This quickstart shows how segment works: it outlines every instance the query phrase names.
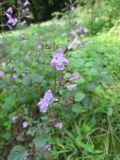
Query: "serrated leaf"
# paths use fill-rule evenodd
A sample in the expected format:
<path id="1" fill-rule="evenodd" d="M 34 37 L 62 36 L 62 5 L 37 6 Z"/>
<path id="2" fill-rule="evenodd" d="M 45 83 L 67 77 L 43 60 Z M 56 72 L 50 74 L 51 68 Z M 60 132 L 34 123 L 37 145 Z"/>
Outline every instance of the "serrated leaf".
<path id="1" fill-rule="evenodd" d="M 17 145 L 19 146 L 15 146 L 11 151 L 9 157 L 8 155 L 8 160 L 27 160 L 28 153 L 26 149 L 26 148 L 23 147 L 23 146 Z"/>

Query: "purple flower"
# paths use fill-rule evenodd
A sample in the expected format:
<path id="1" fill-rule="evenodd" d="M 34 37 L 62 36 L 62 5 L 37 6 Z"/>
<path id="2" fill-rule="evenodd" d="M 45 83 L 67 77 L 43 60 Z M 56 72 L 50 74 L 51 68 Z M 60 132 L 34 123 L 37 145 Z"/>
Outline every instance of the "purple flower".
<path id="1" fill-rule="evenodd" d="M 72 81 L 80 79 L 80 75 L 76 75 L 70 78 L 69 77 L 69 81 Z"/>
<path id="2" fill-rule="evenodd" d="M 77 34 L 78 33 L 82 33 L 82 28 L 78 28 L 80 29 L 76 29 Z"/>
<path id="3" fill-rule="evenodd" d="M 63 56 L 64 55 L 63 50 L 59 49 L 61 50 L 57 50 L 53 55 L 53 58 L 55 58 L 59 56 Z"/>
<path id="4" fill-rule="evenodd" d="M 55 52 L 53 56 L 53 58 L 51 62 L 51 65 L 57 69 L 59 71 L 64 70 L 65 66 L 69 65 L 68 64 L 68 60 L 65 58 L 62 50 L 59 50 Z"/>
<path id="5" fill-rule="evenodd" d="M 5 75 L 6 74 L 2 71 L 0 71 L 0 78 L 3 78 Z"/>
<path id="6" fill-rule="evenodd" d="M 76 46 L 81 44 L 80 40 L 79 40 L 76 38 L 75 38 L 72 43 L 68 46 L 68 50 L 75 48 L 76 48 Z"/>
<path id="7" fill-rule="evenodd" d="M 85 33 L 89 32 L 88 28 L 84 27 L 86 28 L 83 28 L 83 32 Z"/>
<path id="8" fill-rule="evenodd" d="M 18 21 L 17 18 L 13 18 L 12 15 L 8 20 L 8 25 L 10 25 L 14 27 L 14 25 L 15 27 Z"/>
<path id="9" fill-rule="evenodd" d="M 58 122 L 55 124 L 55 128 L 62 129 L 63 125 L 62 122 Z"/>
<path id="10" fill-rule="evenodd" d="M 54 98 L 52 93 L 50 89 L 45 93 L 44 98 L 47 102 L 49 106 L 50 105 L 55 101 L 55 98 Z"/>
<path id="11" fill-rule="evenodd" d="M 67 85 L 67 89 L 74 91 L 78 90 L 77 89 L 77 84 L 73 84 L 68 86 Z"/>
<path id="12" fill-rule="evenodd" d="M 40 43 L 37 48 L 40 49 L 42 48 L 42 45 Z"/>
<path id="13" fill-rule="evenodd" d="M 44 147 L 46 150 L 51 151 L 51 145 L 49 144 L 45 144 Z"/>
<path id="14" fill-rule="evenodd" d="M 23 13 L 25 10 L 25 12 L 29 12 L 29 8 L 25 8 L 27 9 L 24 9 Z"/>
<path id="15" fill-rule="evenodd" d="M 8 13 L 7 12 L 5 13 L 8 19 L 12 18 L 12 16 Z"/>
<path id="16" fill-rule="evenodd" d="M 65 37 L 68 35 L 65 33 L 64 33 L 60 36 Z"/>
<path id="17" fill-rule="evenodd" d="M 23 26 L 27 24 L 27 21 L 25 20 L 20 24 Z"/>
<path id="18" fill-rule="evenodd" d="M 78 33 L 82 33 L 83 36 L 83 33 L 87 33 L 89 30 L 85 27 L 86 28 L 75 29 L 77 30 L 72 30 L 70 33 L 74 36 Z"/>
<path id="19" fill-rule="evenodd" d="M 29 124 L 28 123 L 27 121 L 24 121 L 22 125 L 24 127 L 22 128 L 27 128 Z"/>
<path id="20" fill-rule="evenodd" d="M 40 107 L 41 112 L 45 113 L 46 111 L 47 113 L 48 107 L 48 106 L 52 104 L 55 100 L 55 98 L 54 98 L 52 93 L 50 89 L 45 93 L 45 94 L 43 98 L 39 101 L 37 105 Z"/>
<path id="21" fill-rule="evenodd" d="M 18 77 L 18 75 L 16 74 L 14 74 L 12 75 L 13 79 L 17 79 Z"/>
<path id="22" fill-rule="evenodd" d="M 76 33 L 76 30 L 72 30 L 71 33 L 72 35 L 76 35 L 77 31 Z"/>
<path id="23" fill-rule="evenodd" d="M 13 12 L 13 8 L 11 7 L 9 7 L 6 12 L 7 13 L 11 14 L 12 16 Z"/>
<path id="24" fill-rule="evenodd" d="M 48 108 L 48 104 L 46 100 L 43 98 L 38 102 L 37 106 L 38 105 L 40 108 L 41 112 L 46 113 Z"/>
<path id="25" fill-rule="evenodd" d="M 82 31 L 81 27 L 80 29 L 73 30 L 70 32 L 74 37 L 77 33 L 81 33 Z"/>
<path id="26" fill-rule="evenodd" d="M 31 4 L 30 3 L 28 0 L 25 0 L 24 5 L 25 8 L 27 6 Z"/>
<path id="27" fill-rule="evenodd" d="M 27 16 L 26 17 L 26 18 L 31 19 L 33 18 L 29 15 Z"/>

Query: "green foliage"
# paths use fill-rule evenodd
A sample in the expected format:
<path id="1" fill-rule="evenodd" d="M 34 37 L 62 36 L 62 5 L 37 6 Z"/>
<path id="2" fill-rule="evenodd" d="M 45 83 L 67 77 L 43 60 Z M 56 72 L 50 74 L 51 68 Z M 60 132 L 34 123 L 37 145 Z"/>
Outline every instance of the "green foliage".
<path id="1" fill-rule="evenodd" d="M 27 29 L 19 31 L 15 31 L 8 34 L 4 35 L 4 48 L 7 47 L 6 54 L 1 51 L 1 60 L 0 58 L 1 70 L 5 71 L 5 77 L 0 80 L 0 105 L 1 109 L 0 113 L 1 129 L 0 133 L 1 148 L 3 147 L 7 150 L 5 144 L 14 137 L 14 141 L 10 147 L 11 151 L 9 156 L 9 160 L 26 159 L 46 159 L 79 160 L 88 159 L 92 160 L 109 159 L 115 159 L 119 158 L 120 139 L 119 135 L 120 127 L 119 123 L 120 101 L 120 93 L 119 72 L 120 68 L 119 61 L 119 54 L 120 44 L 116 35 L 111 35 L 110 33 L 102 34 L 92 37 L 88 37 L 84 40 L 92 41 L 87 46 L 83 47 L 79 46 L 75 49 L 65 53 L 69 60 L 68 70 L 74 69 L 73 73 L 69 73 L 64 76 L 65 81 L 66 80 L 73 75 L 80 74 L 82 79 L 74 81 L 78 86 L 76 92 L 63 90 L 56 88 L 54 80 L 56 75 L 59 82 L 60 77 L 60 73 L 55 73 L 53 68 L 50 66 L 51 56 L 58 48 L 69 44 L 73 41 L 73 36 L 62 37 L 62 34 L 68 32 L 68 26 L 65 22 L 56 20 L 55 22 L 47 22 L 40 25 L 33 25 Z M 46 114 L 40 113 L 39 110 L 36 110 L 36 106 L 39 100 L 50 87 L 53 91 L 58 101 L 51 106 Z M 54 127 L 54 123 L 58 120 L 59 116 L 63 122 L 63 129 L 59 131 Z M 51 152 L 46 151 L 44 147 L 45 144 L 51 144 L 52 148 Z M 29 122 L 29 126 L 26 128 L 22 128 L 22 123 L 25 119 Z M 12 77 L 14 73 L 18 75 L 17 80 Z M 40 49 L 38 46 L 41 42 L 44 47 Z M 15 121 L 11 120 L 16 116 L 20 117 Z M 29 151 L 25 150 L 26 145 Z M 55 117 L 55 113 L 57 114 L 57 118 Z M 65 24 L 64 27 L 61 25 Z"/>
<path id="2" fill-rule="evenodd" d="M 26 149 L 24 147 L 20 146 L 15 146 L 11 151 L 9 156 L 8 159 L 9 160 L 27 160 L 28 153 Z"/>
<path id="3" fill-rule="evenodd" d="M 76 92 L 75 95 L 75 101 L 82 101 L 83 100 L 85 96 L 84 93 Z"/>
<path id="4" fill-rule="evenodd" d="M 14 94 L 10 96 L 5 99 L 5 102 L 2 107 L 2 110 L 6 112 L 11 112 L 17 101 L 17 98 Z"/>
<path id="5" fill-rule="evenodd" d="M 107 31 L 111 28 L 119 21 L 120 17 L 120 11 L 119 13 L 120 7 L 120 1 L 118 0 L 86 0 L 78 0 L 79 4 L 80 4 L 80 8 L 77 10 L 76 15 L 80 15 L 83 20 L 84 18 L 84 23 L 87 25 L 90 30 L 92 34 L 97 34 L 98 32 Z"/>
<path id="6" fill-rule="evenodd" d="M 47 142 L 48 141 L 46 136 L 44 135 L 40 135 L 40 136 L 35 138 L 34 140 L 34 144 L 36 148 L 37 149 L 38 149 L 44 146 Z"/>
<path id="7" fill-rule="evenodd" d="M 72 107 L 72 111 L 76 113 L 80 113 L 82 108 L 80 105 L 73 104 Z"/>

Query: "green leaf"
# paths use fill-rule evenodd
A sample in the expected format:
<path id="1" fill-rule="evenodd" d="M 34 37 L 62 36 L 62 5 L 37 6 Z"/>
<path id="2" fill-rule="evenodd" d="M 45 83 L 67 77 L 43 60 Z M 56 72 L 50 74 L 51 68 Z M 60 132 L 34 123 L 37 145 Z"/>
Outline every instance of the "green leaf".
<path id="1" fill-rule="evenodd" d="M 32 83 L 36 83 L 36 82 L 40 83 L 43 79 L 43 77 L 36 73 L 34 73 L 34 75 L 33 73 L 31 77 L 32 79 Z"/>
<path id="2" fill-rule="evenodd" d="M 86 143 L 86 144 L 81 141 L 80 137 L 78 137 L 75 139 L 76 145 L 77 143 L 77 146 L 82 148 L 88 152 L 93 153 L 94 152 L 94 148 L 93 144 L 90 144 Z"/>
<path id="3" fill-rule="evenodd" d="M 28 153 L 26 149 L 22 146 L 18 145 L 19 146 L 15 146 L 11 151 L 9 157 L 8 155 L 8 160 L 27 160 Z"/>
<path id="4" fill-rule="evenodd" d="M 76 92 L 75 95 L 75 101 L 81 101 L 85 98 L 85 94 L 84 93 Z"/>
<path id="5" fill-rule="evenodd" d="M 85 62 L 85 60 L 79 58 L 77 59 L 78 58 L 73 59 L 73 56 L 70 60 L 70 65 L 73 67 L 79 69 L 77 68 L 81 68 L 81 67 Z"/>
<path id="6" fill-rule="evenodd" d="M 87 95 L 83 101 L 83 105 L 88 108 L 91 109 L 92 109 L 93 105 L 93 102 L 92 97 L 88 96 Z"/>
<path id="7" fill-rule="evenodd" d="M 88 83 L 86 87 L 87 91 L 92 91 L 90 92 L 94 91 L 95 87 L 96 87 L 94 83 Z"/>
<path id="8" fill-rule="evenodd" d="M 104 94 L 104 91 L 101 86 L 99 86 L 95 88 L 94 92 L 95 94 L 100 96 L 100 95 Z"/>
<path id="9" fill-rule="evenodd" d="M 80 113 L 81 109 L 81 106 L 76 104 L 75 103 L 72 107 L 72 111 L 76 113 Z"/>
<path id="10" fill-rule="evenodd" d="M 113 110 L 111 107 L 108 109 L 108 116 L 112 116 Z"/>
<path id="11" fill-rule="evenodd" d="M 2 138 L 6 139 L 4 140 L 9 140 L 11 137 L 11 133 L 6 133 L 2 135 Z"/>
<path id="12" fill-rule="evenodd" d="M 64 76 L 65 79 L 67 79 L 71 77 L 71 74 L 70 73 L 66 73 Z"/>
<path id="13" fill-rule="evenodd" d="M 16 95 L 12 95 L 10 96 L 5 99 L 5 103 L 3 104 L 2 109 L 7 112 L 10 112 L 15 105 L 17 101 L 17 99 Z"/>
<path id="14" fill-rule="evenodd" d="M 24 77 L 23 81 L 22 79 L 22 84 L 26 86 L 30 86 L 32 84 L 32 80 L 31 77 L 27 76 L 28 77 Z"/>
<path id="15" fill-rule="evenodd" d="M 42 134 L 42 135 L 39 136 L 34 139 L 34 144 L 36 148 L 38 148 L 42 147 L 46 144 L 48 139 L 47 138 L 46 136 Z"/>
<path id="16" fill-rule="evenodd" d="M 98 74 L 98 70 L 97 72 L 96 68 L 93 68 L 89 71 L 91 75 L 96 76 Z"/>
<path id="17" fill-rule="evenodd" d="M 107 84 L 112 85 L 114 81 L 113 80 L 112 76 L 108 75 L 104 75 L 103 77 Z"/>

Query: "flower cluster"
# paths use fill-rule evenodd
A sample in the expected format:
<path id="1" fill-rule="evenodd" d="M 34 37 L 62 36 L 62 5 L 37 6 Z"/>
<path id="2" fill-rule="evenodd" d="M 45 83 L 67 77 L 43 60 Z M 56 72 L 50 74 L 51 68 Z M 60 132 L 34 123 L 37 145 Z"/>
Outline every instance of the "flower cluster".
<path id="1" fill-rule="evenodd" d="M 51 60 L 51 65 L 57 69 L 59 71 L 60 71 L 64 70 L 65 66 L 67 66 L 69 62 L 68 61 L 64 56 L 64 54 L 62 50 L 59 50 L 54 53 L 52 61 Z"/>
<path id="2" fill-rule="evenodd" d="M 30 14 L 29 10 L 30 2 L 28 0 L 24 0 L 24 2 L 20 1 L 22 2 L 19 2 L 20 7 L 18 9 L 19 14 L 19 18 L 17 20 L 16 15 L 14 12 L 14 7 L 10 7 L 6 10 L 5 14 L 6 14 L 8 20 L 7 21 L 7 26 L 11 29 L 16 27 L 18 23 L 19 20 L 20 23 L 19 24 L 23 26 L 24 25 L 28 23 L 26 22 L 32 20 L 32 17 L 28 14 Z M 21 7 L 22 6 L 24 7 Z"/>
<path id="3" fill-rule="evenodd" d="M 67 73 L 68 72 L 70 71 L 68 70 L 63 70 L 66 68 L 64 67 L 68 65 L 68 60 L 64 57 L 64 53 L 65 53 L 71 49 L 75 48 L 76 46 L 81 44 L 80 40 L 79 39 L 75 37 L 75 38 L 71 44 L 67 47 L 67 50 L 61 50 L 63 49 L 58 50 L 53 54 L 53 58 L 51 62 L 51 65 L 57 69 L 59 71 L 63 71 L 62 73 L 63 75 Z M 65 86 L 65 82 L 69 82 L 80 79 L 80 75 L 76 75 L 72 77 L 71 76 L 68 80 L 61 82 L 59 82 L 58 85 L 63 87 L 64 89 L 73 90 L 71 91 L 76 91 L 77 89 L 77 84 L 72 84 Z M 72 70 L 71 72 L 73 72 Z"/>
<path id="4" fill-rule="evenodd" d="M 89 31 L 88 28 L 84 27 L 86 28 L 75 29 L 77 30 L 72 30 L 71 33 L 74 37 L 75 35 L 80 33 L 81 34 L 87 33 Z"/>
<path id="5" fill-rule="evenodd" d="M 30 4 L 29 0 L 24 0 L 22 11 L 22 16 L 23 22 L 22 20 L 21 25 L 25 25 L 26 24 L 32 20 L 32 18 L 30 14 L 30 6 L 29 8 Z"/>
<path id="6" fill-rule="evenodd" d="M 45 94 L 43 98 L 41 99 L 40 100 L 37 105 L 38 105 L 42 113 L 43 111 L 43 113 L 47 112 L 48 108 L 48 106 L 52 104 L 55 100 L 55 98 L 54 98 L 52 93 L 50 89 L 45 93 Z"/>
<path id="7" fill-rule="evenodd" d="M 13 8 L 11 7 L 9 7 L 6 12 L 7 13 L 5 13 L 8 19 L 7 23 L 9 28 L 11 29 L 17 25 L 18 21 L 18 19 L 14 16 L 13 15 Z"/>

